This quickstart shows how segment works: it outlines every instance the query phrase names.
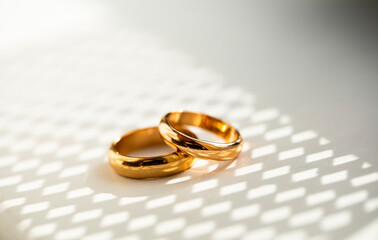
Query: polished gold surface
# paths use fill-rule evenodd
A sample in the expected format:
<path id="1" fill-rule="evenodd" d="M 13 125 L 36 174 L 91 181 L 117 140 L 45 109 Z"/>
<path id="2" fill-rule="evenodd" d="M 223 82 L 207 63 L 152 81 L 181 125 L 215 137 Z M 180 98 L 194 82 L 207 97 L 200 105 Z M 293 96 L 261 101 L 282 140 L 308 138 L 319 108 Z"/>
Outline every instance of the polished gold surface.
<path id="1" fill-rule="evenodd" d="M 242 149 L 243 140 L 238 131 L 230 125 L 219 119 L 200 113 L 188 112 L 185 111 L 181 112 L 173 112 L 169 113 L 163 117 L 159 125 L 159 130 L 166 143 L 194 157 L 209 160 L 233 160 L 238 156 Z M 198 139 L 194 136 L 190 136 L 180 129 L 182 129 L 186 126 L 192 126 L 199 127 L 214 133 L 225 140 L 225 143 L 207 141 Z"/>
<path id="2" fill-rule="evenodd" d="M 157 145 L 164 144 L 157 127 L 147 128 L 133 131 L 124 135 L 112 143 L 108 152 L 109 163 L 116 172 L 121 175 L 132 178 L 154 178 L 167 176 L 184 171 L 192 166 L 194 159 L 195 158 L 183 152 L 172 149 L 172 153 L 160 156 L 150 157 L 140 157 L 130 156 L 129 153 L 138 149 L 144 148 Z M 185 131 L 186 134 L 194 136 L 191 132 Z"/>

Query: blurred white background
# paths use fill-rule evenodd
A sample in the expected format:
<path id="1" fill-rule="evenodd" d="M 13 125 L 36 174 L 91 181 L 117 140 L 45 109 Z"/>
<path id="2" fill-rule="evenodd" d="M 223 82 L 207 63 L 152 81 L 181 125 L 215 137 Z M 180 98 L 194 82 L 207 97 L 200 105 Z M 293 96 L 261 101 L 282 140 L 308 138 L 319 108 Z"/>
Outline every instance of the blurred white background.
<path id="1" fill-rule="evenodd" d="M 360 176 L 371 176 L 368 183 L 355 190 L 366 194 L 349 210 L 353 219 L 331 232 L 326 231 L 328 215 L 338 214 L 337 198 L 321 207 L 320 228 L 309 225 L 298 229 L 304 231 L 293 235 L 298 238 L 331 239 L 375 239 L 377 235 L 377 192 L 375 185 L 377 173 L 378 135 L 376 120 L 378 116 L 378 56 L 377 3 L 359 4 L 348 2 L 342 4 L 288 1 L 142 1 L 0 1 L 0 108 L 2 116 L 0 156 L 3 162 L 1 176 L 4 184 L 20 174 L 14 164 L 36 157 L 35 168 L 41 169 L 43 161 L 63 161 L 54 151 L 43 157 L 36 150 L 41 142 L 56 141 L 58 152 L 73 139 L 85 150 L 97 147 L 101 149 L 80 178 L 67 181 L 70 185 L 63 198 L 53 196 L 49 201 L 51 205 L 75 205 L 79 209 L 86 201 L 81 199 L 71 202 L 66 198 L 75 187 L 87 187 L 99 194 L 105 193 L 114 180 L 118 183 L 111 192 L 119 204 L 112 209 L 110 204 L 99 207 L 102 211 L 98 218 L 81 224 L 86 230 L 79 237 L 90 236 L 98 230 L 98 221 L 122 206 L 124 180 L 99 172 L 94 166 L 103 166 L 103 152 L 111 138 L 127 130 L 152 124 L 166 111 L 174 107 L 187 107 L 213 113 L 234 122 L 245 132 L 252 149 L 248 148 L 238 167 L 246 167 L 261 163 L 263 172 L 282 167 L 275 157 L 254 160 L 253 147 L 269 146 L 269 132 L 279 127 L 274 124 L 253 120 L 267 112 L 278 118 L 278 124 L 294 126 L 290 136 L 309 129 L 321 139 L 325 136 L 331 143 L 320 150 L 317 143 L 305 144 L 305 155 L 330 148 L 334 157 L 350 154 L 357 156 L 361 163 L 336 167 L 331 163 L 307 164 L 291 163 L 291 174 L 309 168 L 319 169 L 319 176 L 304 185 L 307 197 L 322 188 L 315 184 L 320 177 L 339 170 L 348 171 L 348 179 L 338 185 L 326 188 L 341 196 L 354 193 L 354 187 L 348 182 Z M 72 227 L 68 217 L 53 223 L 45 219 L 46 212 L 32 217 L 19 214 L 23 206 L 38 201 L 45 182 L 31 192 L 17 191 L 23 183 L 35 183 L 34 168 L 22 173 L 22 180 L 3 189 L 0 194 L 4 211 L 0 227 L 5 239 L 13 235 L 20 238 L 59 238 L 59 232 Z M 251 236 L 271 239 L 280 236 L 291 229 L 292 219 L 306 209 L 299 200 L 288 205 L 293 211 L 287 220 L 269 225 L 254 219 L 238 222 L 230 237 L 239 238 Z M 262 218 L 278 205 L 276 194 L 257 204 L 262 210 L 255 219 Z M 183 233 L 196 223 L 203 223 L 207 218 L 195 212 L 181 216 L 187 221 L 182 227 Z M 101 239 L 129 236 L 128 230 L 113 224 L 106 235 L 96 235 Z M 35 145 L 24 151 L 11 148 L 25 133 Z M 242 190 L 240 194 L 225 200 L 233 205 L 226 212 L 248 203 Z M 257 181 L 262 175 L 255 174 L 249 179 L 242 179 L 249 190 L 267 183 Z M 220 238 L 225 223 L 235 223 L 225 216 L 213 230 L 212 238 Z M 158 233 L 156 228 L 145 233 L 131 231 L 131 237 L 146 239 Z M 275 144 L 281 152 L 294 148 L 293 141 L 280 140 Z M 203 199 L 212 196 L 206 206 L 222 201 L 223 197 L 214 197 L 215 191 L 198 195 Z M 80 154 L 75 153 L 63 159 L 72 168 L 80 160 Z M 229 173 L 228 177 L 219 175 L 219 189 L 235 182 Z M 55 132 L 55 122 L 62 127 L 61 133 L 46 138 L 38 131 Z M 192 198 L 177 190 L 168 189 L 164 194 L 177 193 L 177 201 Z M 25 202 L 9 209 L 6 200 L 24 198 Z M 138 194 L 148 197 L 137 204 L 142 209 L 149 204 L 142 202 L 155 198 L 146 191 Z M 147 213 L 126 208 L 131 216 L 129 221 Z M 174 217 L 161 210 L 154 213 L 159 219 Z M 279 193 L 286 183 L 278 179 L 268 183 L 277 184 Z M 174 235 L 161 236 L 172 239 L 184 237 L 180 231 Z M 62 180 L 48 177 L 44 179 L 59 185 Z M 248 136 L 251 132 L 261 130 L 262 136 Z M 176 89 L 177 96 L 169 96 L 169 88 Z M 245 222 L 260 224 L 259 229 L 254 229 Z M 115 119 L 123 119 L 124 123 L 111 126 Z M 79 141 L 92 136 L 103 140 Z M 123 106 L 116 106 L 120 100 L 129 102 Z M 183 189 L 189 189 L 198 182 L 189 183 Z M 260 234 L 250 235 L 256 230 L 261 230 Z M 90 129 L 81 129 L 87 122 Z M 16 227 L 12 222 L 25 224 Z M 204 206 L 197 211 L 204 214 Z M 68 139 L 60 138 L 66 132 Z M 142 185 L 134 183 L 135 190 Z M 158 88 L 166 89 L 156 94 Z M 163 182 L 156 182 L 153 189 Z M 38 235 L 39 231 L 50 233 Z M 47 110 L 53 112 L 49 118 Z M 195 173 L 187 173 L 194 178 Z"/>

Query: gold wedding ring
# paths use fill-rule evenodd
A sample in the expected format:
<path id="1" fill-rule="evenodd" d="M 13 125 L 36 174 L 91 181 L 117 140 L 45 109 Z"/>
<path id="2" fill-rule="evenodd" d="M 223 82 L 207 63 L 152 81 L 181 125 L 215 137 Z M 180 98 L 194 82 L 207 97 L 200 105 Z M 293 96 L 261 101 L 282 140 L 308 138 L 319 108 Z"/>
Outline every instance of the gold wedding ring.
<path id="1" fill-rule="evenodd" d="M 130 132 L 122 136 L 113 142 L 110 147 L 108 153 L 109 162 L 112 168 L 120 175 L 132 178 L 155 178 L 167 176 L 184 171 L 192 166 L 195 158 L 199 158 L 209 160 L 233 160 L 239 155 L 242 149 L 243 140 L 238 131 L 229 124 L 217 118 L 205 114 L 183 111 L 178 112 L 171 112 L 165 115 L 161 120 L 158 127 L 141 129 Z M 131 156 L 130 153 L 138 149 L 161 144 L 165 142 L 176 151 L 169 154 L 152 157 L 141 157 Z M 225 142 L 216 142 L 199 139 L 192 132 L 187 129 L 188 126 L 198 127 L 213 133 L 225 140 Z"/>
<path id="2" fill-rule="evenodd" d="M 132 178 L 154 178 L 167 176 L 184 171 L 191 167 L 194 161 L 194 157 L 178 150 L 169 154 L 153 157 L 139 157 L 129 156 L 128 154 L 133 151 L 150 146 L 158 145 L 164 143 L 160 135 L 157 127 L 153 127 L 151 128 L 139 129 L 126 134 L 113 142 L 110 147 L 108 153 L 109 162 L 112 168 L 120 175 Z M 185 133 L 194 137 L 195 135 L 186 130 L 183 130 Z"/>
<path id="3" fill-rule="evenodd" d="M 243 140 L 238 131 L 229 124 L 219 119 L 204 114 L 184 111 L 179 112 L 170 112 L 163 117 L 159 125 L 159 131 L 167 144 L 194 157 L 209 160 L 233 160 L 238 156 L 242 149 Z M 182 131 L 185 126 L 195 126 L 209 131 L 224 139 L 226 142 L 222 143 L 202 140 L 189 135 Z"/>

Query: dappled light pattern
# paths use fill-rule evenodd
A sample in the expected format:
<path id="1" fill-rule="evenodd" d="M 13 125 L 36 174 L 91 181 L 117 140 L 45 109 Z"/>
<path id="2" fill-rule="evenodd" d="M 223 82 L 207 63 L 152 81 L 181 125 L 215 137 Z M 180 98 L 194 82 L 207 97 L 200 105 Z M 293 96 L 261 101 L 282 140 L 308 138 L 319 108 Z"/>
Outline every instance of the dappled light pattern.
<path id="1" fill-rule="evenodd" d="M 256 104 L 254 96 L 241 87 L 224 83 L 221 76 L 208 69 L 196 67 L 185 54 L 162 47 L 153 37 L 120 28 L 116 33 L 100 33 L 87 38 L 67 39 L 59 45 L 44 47 L 2 63 L 0 71 L 0 223 L 0 229 L 7 239 L 189 239 L 344 239 L 375 219 L 378 203 L 377 187 L 378 175 L 370 163 L 349 152 L 341 152 L 333 148 L 332 140 L 320 135 L 310 126 L 306 129 L 298 129 L 291 117 L 276 108 Z M 128 179 L 115 174 L 107 163 L 107 150 L 112 140 L 129 130 L 156 125 L 166 112 L 177 109 L 203 112 L 226 120 L 239 129 L 246 143 L 241 154 L 234 162 L 217 162 L 198 159 L 193 167 L 188 171 L 162 179 L 142 180 Z"/>

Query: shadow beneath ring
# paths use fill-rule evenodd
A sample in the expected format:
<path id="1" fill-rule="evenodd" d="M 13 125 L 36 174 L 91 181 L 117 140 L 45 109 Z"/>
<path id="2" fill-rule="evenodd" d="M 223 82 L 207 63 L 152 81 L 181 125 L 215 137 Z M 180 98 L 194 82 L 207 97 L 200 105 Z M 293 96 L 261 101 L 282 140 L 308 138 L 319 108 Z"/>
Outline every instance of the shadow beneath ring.
<path id="1" fill-rule="evenodd" d="M 167 177 L 152 179 L 135 179 L 124 177 L 115 173 L 107 161 L 99 160 L 93 161 L 88 170 L 88 174 L 85 179 L 88 186 L 97 192 L 110 193 L 120 197 L 138 197 L 164 195 L 176 193 L 183 191 L 190 193 L 193 185 L 205 181 L 216 178 L 225 169 L 235 161 L 212 161 L 197 159 L 192 168 L 180 173 Z"/>

